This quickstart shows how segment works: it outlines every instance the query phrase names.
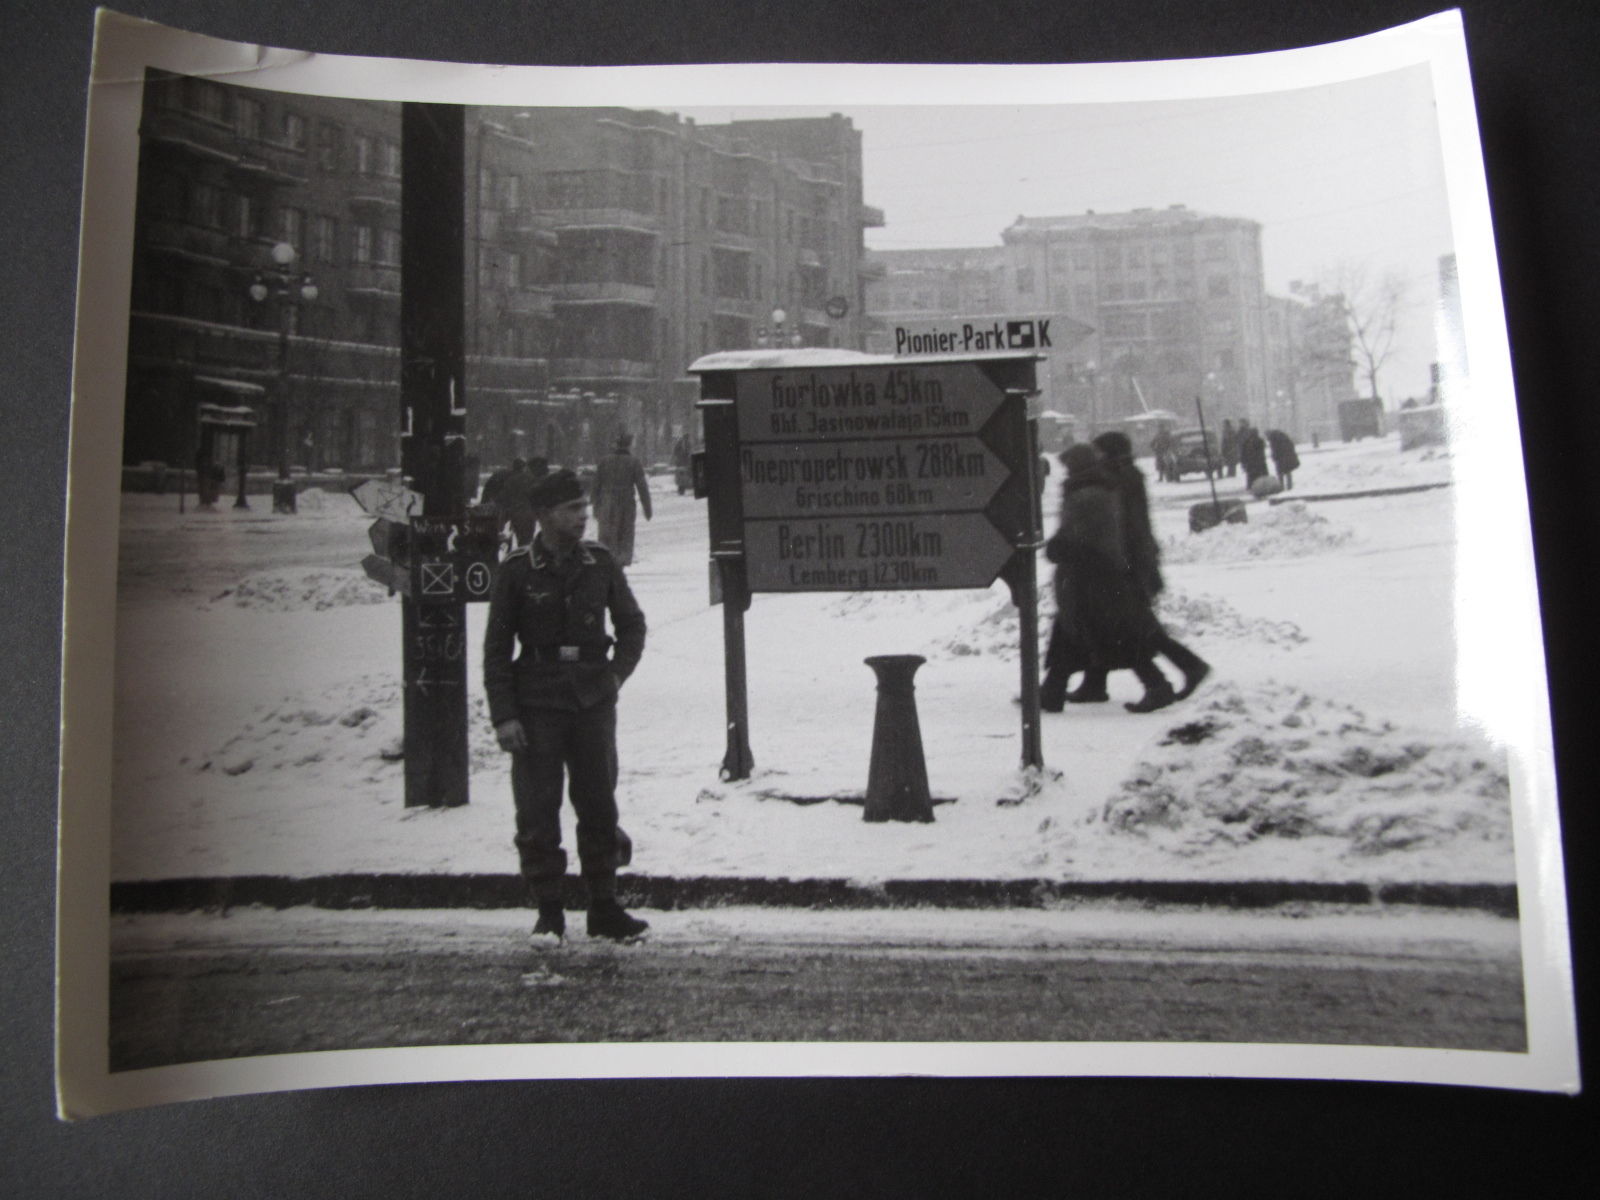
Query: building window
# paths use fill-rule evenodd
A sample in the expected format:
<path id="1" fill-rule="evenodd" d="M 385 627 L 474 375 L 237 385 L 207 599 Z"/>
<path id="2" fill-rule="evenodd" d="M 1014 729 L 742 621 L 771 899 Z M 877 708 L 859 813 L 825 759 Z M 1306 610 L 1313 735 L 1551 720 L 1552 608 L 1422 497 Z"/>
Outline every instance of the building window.
<path id="1" fill-rule="evenodd" d="M 1104 290 L 1105 298 L 1109 301 L 1120 301 L 1124 298 L 1123 293 L 1123 285 L 1119 282 L 1110 282 L 1105 285 Z"/>
<path id="2" fill-rule="evenodd" d="M 1074 289 L 1074 299 L 1076 311 L 1083 313 L 1092 312 L 1095 306 L 1094 301 L 1094 292 L 1091 287 L 1081 286 Z"/>
<path id="3" fill-rule="evenodd" d="M 365 176 L 373 173 L 375 162 L 375 143 L 372 137 L 362 134 L 357 134 L 354 140 L 354 149 L 355 153 L 354 170 L 356 174 Z"/>
<path id="4" fill-rule="evenodd" d="M 291 207 L 279 208 L 279 240 L 286 242 L 299 251 L 303 250 L 305 214 L 303 210 Z"/>
<path id="5" fill-rule="evenodd" d="M 1142 268 L 1145 264 L 1145 249 L 1141 246 L 1128 246 L 1125 251 L 1125 264 L 1130 268 Z"/>
<path id="6" fill-rule="evenodd" d="M 1209 298 L 1227 298 L 1232 294 L 1231 279 L 1225 275 L 1213 275 L 1208 278 L 1207 285 L 1207 294 Z"/>
<path id="7" fill-rule="evenodd" d="M 351 259 L 353 263 L 364 264 L 372 262 L 374 233 L 373 228 L 366 224 L 357 224 L 352 227 Z"/>
<path id="8" fill-rule="evenodd" d="M 237 97 L 234 105 L 235 129 L 241 138 L 255 140 L 260 138 L 261 126 L 262 105 L 259 101 L 244 97 Z"/>
<path id="9" fill-rule="evenodd" d="M 337 223 L 335 219 L 324 215 L 317 215 L 312 218 L 311 229 L 311 257 L 317 262 L 333 262 L 336 254 L 337 236 Z"/>
<path id="10" fill-rule="evenodd" d="M 197 224 L 213 228 L 223 228 L 222 192 L 212 184 L 199 183 L 194 185 L 191 196 L 193 206 L 192 219 Z"/>
<path id="11" fill-rule="evenodd" d="M 306 122 L 303 116 L 287 110 L 283 115 L 282 126 L 284 143 L 292 149 L 304 150 L 306 146 Z"/>
<path id="12" fill-rule="evenodd" d="M 245 195 L 236 196 L 237 205 L 236 214 L 237 220 L 235 232 L 238 237 L 245 239 L 254 239 L 260 235 L 261 217 L 260 207 L 253 197 Z"/>
<path id="13" fill-rule="evenodd" d="M 382 156 L 381 171 L 383 175 L 392 178 L 398 178 L 401 174 L 401 148 L 399 143 L 389 139 L 383 139 L 381 146 Z"/>
<path id="14" fill-rule="evenodd" d="M 339 126 L 329 123 L 321 123 L 318 128 L 318 164 L 322 170 L 335 171 L 339 168 L 340 150 L 342 139 L 342 131 Z"/>
<path id="15" fill-rule="evenodd" d="M 1223 261 L 1226 257 L 1226 245 L 1223 238 L 1207 238 L 1204 244 L 1204 256 L 1207 261 Z"/>
<path id="16" fill-rule="evenodd" d="M 1019 267 L 1016 272 L 1016 289 L 1019 294 L 1032 294 L 1034 285 L 1034 269 L 1030 267 Z"/>
<path id="17" fill-rule="evenodd" d="M 522 177 L 515 174 L 508 174 L 500 182 L 501 207 L 507 211 L 515 211 L 520 209 L 522 201 L 521 193 Z"/>
<path id="18" fill-rule="evenodd" d="M 228 94 L 222 87 L 209 81 L 191 78 L 189 82 L 189 106 L 196 115 L 216 123 L 226 123 Z"/>
<path id="19" fill-rule="evenodd" d="M 1146 298 L 1146 285 L 1143 281 L 1130 281 L 1127 285 L 1127 298 L 1130 300 L 1142 300 Z"/>
<path id="20" fill-rule="evenodd" d="M 1232 369 L 1235 365 L 1235 355 L 1233 350 L 1229 349 L 1223 349 L 1218 352 L 1216 359 L 1216 366 L 1220 369 Z"/>
<path id="21" fill-rule="evenodd" d="M 401 244 L 399 231 L 394 229 L 381 229 L 378 236 L 378 262 L 387 265 L 398 265 L 400 261 L 400 248 Z"/>
<path id="22" fill-rule="evenodd" d="M 506 263 L 506 285 L 508 289 L 515 291 L 520 290 L 524 287 L 523 274 L 523 255 L 514 251 L 507 254 Z"/>

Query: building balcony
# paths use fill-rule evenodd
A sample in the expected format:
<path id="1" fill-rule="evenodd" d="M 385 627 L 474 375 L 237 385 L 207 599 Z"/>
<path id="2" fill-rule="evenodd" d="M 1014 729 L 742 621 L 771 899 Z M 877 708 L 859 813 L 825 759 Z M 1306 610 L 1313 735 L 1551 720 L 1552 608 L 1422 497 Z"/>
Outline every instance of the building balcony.
<path id="1" fill-rule="evenodd" d="M 746 232 L 718 229 L 712 232 L 709 241 L 714 248 L 744 253 L 752 252 L 759 243 L 758 238 Z"/>
<path id="2" fill-rule="evenodd" d="M 758 304 L 755 300 L 746 298 L 728 297 L 719 296 L 714 298 L 712 306 L 714 313 L 719 316 L 751 317 L 755 315 Z"/>
<path id="3" fill-rule="evenodd" d="M 859 278 L 865 281 L 880 281 L 887 278 L 888 270 L 886 265 L 880 261 L 876 261 L 868 259 L 863 259 L 858 266 L 857 274 Z"/>
<path id="4" fill-rule="evenodd" d="M 400 181 L 379 177 L 363 177 L 356 182 L 347 202 L 352 212 L 398 213 L 400 206 Z"/>
<path id="5" fill-rule="evenodd" d="M 531 207 L 518 207 L 501 210 L 500 223 L 503 232 L 517 236 L 531 238 L 543 245 L 555 246 L 559 239 L 547 215 L 539 210 Z"/>
<path id="6" fill-rule="evenodd" d="M 885 227 L 886 221 L 885 215 L 882 209 L 871 205 L 861 204 L 859 211 L 860 223 L 863 228 L 880 228 Z"/>
<path id="7" fill-rule="evenodd" d="M 538 209 L 538 217 L 558 231 L 609 230 L 628 232 L 654 237 L 659 233 L 660 219 L 658 214 L 627 208 L 575 208 L 571 209 Z"/>
<path id="8" fill-rule="evenodd" d="M 811 246 L 802 246 L 796 252 L 796 260 L 801 267 L 822 268 L 824 264 L 819 249 Z"/>
<path id="9" fill-rule="evenodd" d="M 566 382 L 639 382 L 653 380 L 656 373 L 654 364 L 646 361 L 619 359 L 565 358 L 552 360 L 552 372 L 557 379 Z"/>
<path id="10" fill-rule="evenodd" d="M 657 289 L 653 286 L 619 282 L 570 282 L 555 285 L 553 289 L 556 305 L 626 304 L 654 308 L 657 303 Z"/>
<path id="11" fill-rule="evenodd" d="M 548 289 L 525 288 L 509 291 L 500 300 L 500 304 L 504 311 L 523 316 L 552 317 L 554 310 L 554 301 Z"/>
<path id="12" fill-rule="evenodd" d="M 373 263 L 354 263 L 344 268 L 342 275 L 346 293 L 353 297 L 398 302 L 400 298 L 400 269 L 397 265 Z"/>
<path id="13" fill-rule="evenodd" d="M 236 240 L 222 230 L 173 219 L 154 219 L 143 224 L 140 231 L 143 247 L 148 251 L 176 257 L 191 262 L 218 267 L 242 266 L 245 253 Z"/>

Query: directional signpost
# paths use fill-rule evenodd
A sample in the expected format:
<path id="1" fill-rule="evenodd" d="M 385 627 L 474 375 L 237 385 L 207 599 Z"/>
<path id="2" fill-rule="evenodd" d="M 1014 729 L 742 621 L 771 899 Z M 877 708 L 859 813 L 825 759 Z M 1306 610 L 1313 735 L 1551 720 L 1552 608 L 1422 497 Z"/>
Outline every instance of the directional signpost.
<path id="1" fill-rule="evenodd" d="M 747 777 L 753 765 L 746 736 L 743 613 L 754 592 L 985 588 L 1002 576 L 1010 586 L 1026 632 L 1037 628 L 1036 549 L 1040 536 L 1034 479 L 1037 442 L 1026 404 L 1035 391 L 1036 354 L 1030 352 L 903 359 L 842 354 L 831 360 L 781 354 L 710 356 L 691 368 L 701 374 L 706 476 L 712 545 L 723 597 L 730 740 L 722 774 L 731 779 Z M 1037 638 L 1023 636 L 1024 762 L 1039 766 Z M 984 336 L 984 349 L 999 349 L 1007 331 L 998 327 Z M 1038 324 L 1030 322 L 1025 347 L 1039 345 Z"/>

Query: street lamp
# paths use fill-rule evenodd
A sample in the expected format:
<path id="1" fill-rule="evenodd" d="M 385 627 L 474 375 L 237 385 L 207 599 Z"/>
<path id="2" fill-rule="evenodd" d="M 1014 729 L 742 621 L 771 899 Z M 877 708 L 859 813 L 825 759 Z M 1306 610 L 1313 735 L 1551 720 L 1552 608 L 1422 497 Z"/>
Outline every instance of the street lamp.
<path id="1" fill-rule="evenodd" d="M 1083 371 L 1088 380 L 1090 392 L 1089 423 L 1089 437 L 1091 438 L 1098 433 L 1098 411 L 1097 366 L 1095 360 L 1089 360 L 1084 364 Z"/>
<path id="2" fill-rule="evenodd" d="M 298 252 L 289 242 L 278 242 L 270 251 L 275 266 L 258 272 L 247 290 L 251 300 L 259 304 L 274 299 L 277 303 L 278 331 L 276 375 L 274 389 L 276 434 L 278 446 L 278 484 L 274 489 L 273 507 L 275 512 L 294 512 L 295 504 L 293 490 L 286 485 L 290 477 L 289 456 L 288 369 L 291 316 L 300 304 L 314 302 L 318 296 L 318 288 L 309 274 L 292 271 Z"/>
<path id="3" fill-rule="evenodd" d="M 770 335 L 765 326 L 758 330 L 758 344 L 763 348 L 782 348 L 787 345 L 797 348 L 803 346 L 803 336 L 798 326 L 786 333 L 787 312 L 782 307 L 777 307 L 772 310 L 770 317 L 772 324 Z"/>

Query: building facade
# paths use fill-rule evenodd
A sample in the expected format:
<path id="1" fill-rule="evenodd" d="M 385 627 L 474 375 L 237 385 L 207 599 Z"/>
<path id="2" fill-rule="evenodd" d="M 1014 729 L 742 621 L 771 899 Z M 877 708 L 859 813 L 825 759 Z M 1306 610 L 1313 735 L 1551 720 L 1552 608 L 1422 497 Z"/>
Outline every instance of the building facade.
<path id="1" fill-rule="evenodd" d="M 786 335 L 809 345 L 862 346 L 864 334 L 862 231 L 883 218 L 862 203 L 860 135 L 845 118 L 701 125 L 671 114 L 617 109 L 468 109 L 466 133 L 467 449 L 485 468 L 534 454 L 573 465 L 594 460 L 625 429 L 647 461 L 665 458 L 677 436 L 692 429 L 697 386 L 685 369 L 701 353 L 757 345 L 775 309 L 786 313 Z M 192 465 L 200 405 L 224 406 L 253 414 L 249 462 L 309 471 L 379 472 L 399 462 L 400 105 L 280 94 L 154 72 L 146 83 L 136 212 L 124 461 Z"/>
<path id="2" fill-rule="evenodd" d="M 869 311 L 878 323 L 979 314 L 1057 314 L 1069 331 L 1085 325 L 1093 331 L 1054 351 L 1042 376 L 1047 408 L 1075 417 L 1078 431 L 1088 434 L 1151 410 L 1170 410 L 1183 426 L 1196 423 L 1195 398 L 1205 400 L 1208 421 L 1245 418 L 1262 425 L 1290 422 L 1297 404 L 1311 405 L 1310 393 L 1332 385 L 1324 370 L 1312 381 L 1302 380 L 1297 348 L 1314 342 L 1322 350 L 1335 329 L 1324 321 L 1331 309 L 1291 300 L 1295 312 L 1279 311 L 1264 288 L 1260 224 L 1249 219 L 1202 214 L 1176 204 L 1167 208 L 1044 217 L 1019 216 L 994 247 L 874 253 L 885 274 L 868 288 Z"/>

